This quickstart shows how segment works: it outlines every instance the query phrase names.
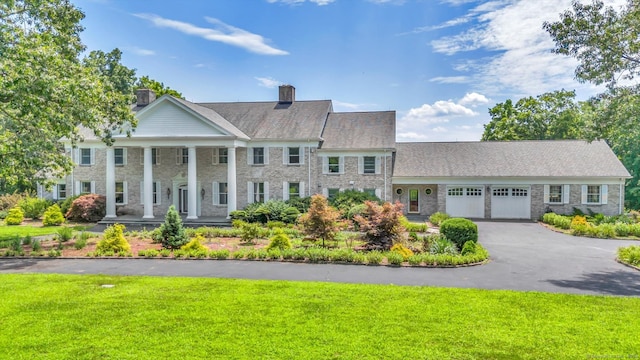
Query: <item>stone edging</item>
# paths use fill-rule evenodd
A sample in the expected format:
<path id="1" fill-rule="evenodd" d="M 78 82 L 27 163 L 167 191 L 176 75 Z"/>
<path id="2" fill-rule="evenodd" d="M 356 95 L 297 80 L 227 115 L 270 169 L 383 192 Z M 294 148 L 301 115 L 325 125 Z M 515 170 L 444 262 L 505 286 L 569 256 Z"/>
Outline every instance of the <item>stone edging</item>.
<path id="1" fill-rule="evenodd" d="M 615 261 L 623 265 L 634 269 L 640 271 L 640 267 L 635 266 L 625 262 L 616 257 Z"/>

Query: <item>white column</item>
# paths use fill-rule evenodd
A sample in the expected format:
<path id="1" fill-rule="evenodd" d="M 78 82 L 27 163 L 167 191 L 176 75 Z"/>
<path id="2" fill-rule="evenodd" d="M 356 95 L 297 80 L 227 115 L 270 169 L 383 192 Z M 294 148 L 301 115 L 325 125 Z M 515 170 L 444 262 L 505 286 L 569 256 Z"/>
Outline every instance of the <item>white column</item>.
<path id="1" fill-rule="evenodd" d="M 236 210 L 237 203 L 236 194 L 237 196 L 236 185 L 236 147 L 228 147 L 227 166 L 227 188 L 228 216 L 231 212 Z"/>
<path id="2" fill-rule="evenodd" d="M 143 201 L 144 205 L 144 214 L 143 219 L 154 219 L 153 208 L 153 174 L 152 151 L 152 147 L 144 147 L 144 177 L 143 181 L 144 193 L 144 197 Z M 160 190 L 158 188 L 158 193 Z"/>
<path id="3" fill-rule="evenodd" d="M 197 219 L 197 199 L 199 192 L 197 188 L 197 174 L 196 153 L 196 149 L 193 145 L 188 148 L 188 214 L 187 219 Z"/>
<path id="4" fill-rule="evenodd" d="M 106 150 L 106 214 L 105 218 L 116 218 L 115 191 L 115 159 L 114 148 L 109 146 Z"/>

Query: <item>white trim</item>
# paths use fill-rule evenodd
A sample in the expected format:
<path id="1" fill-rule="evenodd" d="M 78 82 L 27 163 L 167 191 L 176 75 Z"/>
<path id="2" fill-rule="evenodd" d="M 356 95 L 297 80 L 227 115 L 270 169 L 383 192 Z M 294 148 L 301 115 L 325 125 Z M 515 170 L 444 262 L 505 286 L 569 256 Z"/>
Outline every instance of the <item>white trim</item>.
<path id="1" fill-rule="evenodd" d="M 115 189 L 117 190 L 117 183 L 122 183 L 123 185 L 123 202 L 121 203 L 115 202 L 116 205 L 127 205 L 128 203 L 128 188 L 127 181 L 117 181 L 115 182 L 116 186 Z M 114 192 L 114 200 L 116 197 L 117 191 L 115 191 Z"/>
<path id="2" fill-rule="evenodd" d="M 213 148 L 212 149 L 212 165 L 218 165 L 219 163 L 219 148 L 215 147 Z"/>
<path id="3" fill-rule="evenodd" d="M 571 185 L 569 184 L 564 184 L 563 187 L 563 203 L 565 204 L 569 204 L 570 202 L 570 191 Z"/>
<path id="4" fill-rule="evenodd" d="M 344 156 L 334 155 L 330 155 L 332 156 L 324 156 L 322 157 L 323 161 L 323 174 L 330 175 L 339 175 L 344 174 Z M 329 172 L 329 158 L 332 157 L 337 157 L 339 161 L 338 166 L 338 172 Z"/>
<path id="5" fill-rule="evenodd" d="M 128 162 L 127 155 L 127 148 L 123 147 L 115 147 L 114 149 L 113 147 L 114 153 L 114 165 L 117 166 L 126 166 Z M 115 161 L 116 157 L 115 155 L 115 151 L 121 149 L 122 151 L 122 162 L 123 163 L 119 164 Z"/>
<path id="6" fill-rule="evenodd" d="M 543 198 L 544 198 L 543 202 L 546 204 L 550 203 L 550 185 L 546 184 L 545 186 L 544 184 L 544 193 Z"/>
<path id="7" fill-rule="evenodd" d="M 600 201 L 601 204 L 606 205 L 608 202 L 608 185 L 606 184 L 602 184 L 600 190 L 601 190 Z"/>
<path id="8" fill-rule="evenodd" d="M 606 184 L 617 185 L 620 181 L 620 177 L 595 178 L 548 177 L 534 177 L 528 178 L 502 177 L 471 177 L 467 178 L 455 177 L 392 177 L 392 185 L 416 185 L 420 184 L 429 185 L 449 185 L 453 184 L 460 185 L 472 185 L 480 183 L 487 184 L 524 185 L 538 185 L 551 184 L 549 185 L 580 184 L 597 185 Z"/>

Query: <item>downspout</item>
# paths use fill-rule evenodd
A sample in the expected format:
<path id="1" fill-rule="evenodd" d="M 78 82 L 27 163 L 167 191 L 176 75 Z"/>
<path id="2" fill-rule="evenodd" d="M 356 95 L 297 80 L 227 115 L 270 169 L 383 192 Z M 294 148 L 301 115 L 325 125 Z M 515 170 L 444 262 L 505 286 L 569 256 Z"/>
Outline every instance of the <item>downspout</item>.
<path id="1" fill-rule="evenodd" d="M 387 149 L 385 149 L 384 152 L 384 194 L 384 200 L 387 201 L 388 201 L 387 194 L 387 154 Z"/>
<path id="2" fill-rule="evenodd" d="M 619 214 L 623 214 L 624 208 L 624 189 L 626 181 L 623 179 L 621 179 L 621 181 L 619 191 Z"/>
<path id="3" fill-rule="evenodd" d="M 308 183 L 307 185 L 308 189 L 307 196 L 311 196 L 311 159 L 311 154 L 310 139 L 307 139 L 308 160 Z"/>

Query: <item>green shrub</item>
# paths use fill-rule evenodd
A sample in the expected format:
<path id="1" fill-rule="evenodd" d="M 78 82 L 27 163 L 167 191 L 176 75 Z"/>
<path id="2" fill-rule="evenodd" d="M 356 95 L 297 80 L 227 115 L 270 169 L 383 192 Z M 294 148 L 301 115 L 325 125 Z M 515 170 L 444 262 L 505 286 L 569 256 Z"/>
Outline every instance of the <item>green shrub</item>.
<path id="1" fill-rule="evenodd" d="M 450 218 L 451 217 L 447 214 L 442 212 L 436 212 L 429 217 L 429 221 L 434 225 L 436 226 L 440 226 L 442 222 Z"/>
<path id="2" fill-rule="evenodd" d="M 73 238 L 73 228 L 69 227 L 63 227 L 57 230 L 58 237 L 59 242 L 66 242 Z"/>
<path id="3" fill-rule="evenodd" d="M 33 197 L 28 197 L 19 202 L 19 206 L 22 210 L 25 217 L 33 219 L 40 219 L 43 215 L 48 205 L 49 204 L 47 200 Z"/>
<path id="4" fill-rule="evenodd" d="M 618 248 L 617 253 L 618 259 L 623 262 L 635 266 L 640 266 L 640 246 L 636 245 L 630 245 L 632 246 Z"/>
<path id="5" fill-rule="evenodd" d="M 616 232 L 615 226 L 612 224 L 606 223 L 602 223 L 596 227 L 594 227 L 598 230 L 596 236 L 599 238 L 603 238 L 608 239 L 615 238 Z"/>
<path id="6" fill-rule="evenodd" d="M 243 223 L 241 229 L 241 238 L 242 242 L 248 243 L 252 243 L 255 239 L 259 238 L 261 233 L 261 228 L 259 224 L 253 223 Z"/>
<path id="7" fill-rule="evenodd" d="M 455 244 L 460 250 L 466 242 L 469 241 L 477 242 L 478 238 L 478 234 L 477 225 L 468 219 L 460 218 L 451 218 L 441 222 L 440 231 L 444 236 Z"/>
<path id="8" fill-rule="evenodd" d="M 233 259 L 238 259 L 236 260 L 244 259 L 246 255 L 246 251 L 244 250 L 240 250 L 236 251 L 231 254 Z"/>
<path id="9" fill-rule="evenodd" d="M 23 222 L 24 218 L 24 214 L 22 210 L 18 207 L 14 207 L 9 210 L 8 214 L 4 220 L 6 225 L 19 225 Z"/>
<path id="10" fill-rule="evenodd" d="M 429 245 L 429 253 L 433 255 L 441 254 L 456 255 L 459 253 L 455 244 L 444 236 L 440 236 L 436 238 L 435 237 L 435 241 Z"/>
<path id="11" fill-rule="evenodd" d="M 26 235 L 22 240 L 22 244 L 25 245 L 31 245 L 32 241 L 32 239 L 31 235 Z"/>
<path id="12" fill-rule="evenodd" d="M 280 229 L 276 229 L 273 236 L 270 238 L 270 242 L 268 246 L 267 245 L 267 250 L 276 249 L 282 250 L 291 248 L 291 243 L 289 237 Z"/>
<path id="13" fill-rule="evenodd" d="M 422 233 L 426 232 L 428 227 L 426 223 L 420 223 L 410 222 L 405 216 L 401 216 L 400 218 L 400 222 L 403 227 L 404 227 L 406 231 L 411 232 L 422 232 Z"/>
<path id="14" fill-rule="evenodd" d="M 47 251 L 47 256 L 50 257 L 57 257 L 61 256 L 61 252 L 62 251 L 53 249 L 48 252 Z"/>
<path id="15" fill-rule="evenodd" d="M 42 246 L 40 240 L 36 239 L 32 241 L 32 251 L 35 252 L 39 252 L 42 250 Z"/>
<path id="16" fill-rule="evenodd" d="M 132 251 L 129 243 L 128 243 L 123 234 L 125 226 L 120 224 L 114 224 L 114 225 L 107 227 L 104 232 L 103 238 L 97 243 L 96 251 L 104 253 L 124 253 Z"/>
<path id="17" fill-rule="evenodd" d="M 468 241 L 466 242 L 465 242 L 461 250 L 460 254 L 464 256 L 470 254 L 474 254 L 476 251 L 476 245 L 477 243 L 472 241 Z"/>
<path id="18" fill-rule="evenodd" d="M 378 203 L 380 202 L 380 199 L 376 196 L 366 192 L 355 190 L 344 190 L 335 195 L 330 201 L 331 205 L 344 213 L 348 213 L 349 209 L 356 205 L 365 203 L 367 201 Z"/>
<path id="19" fill-rule="evenodd" d="M 159 235 L 163 248 L 170 249 L 179 249 L 189 241 L 189 239 L 185 232 L 181 219 L 174 205 L 171 205 L 166 214 L 164 223 L 160 226 Z"/>
<path id="20" fill-rule="evenodd" d="M 83 249 L 87 244 L 87 239 L 79 238 L 75 240 L 74 247 L 74 248 L 78 250 Z"/>
<path id="21" fill-rule="evenodd" d="M 365 264 L 367 261 L 367 257 L 364 253 L 360 252 L 355 252 L 354 256 L 353 257 L 353 263 L 358 264 Z"/>
<path id="22" fill-rule="evenodd" d="M 351 220 L 357 215 L 358 215 L 362 216 L 366 210 L 366 205 L 362 204 L 358 204 L 351 206 L 346 212 L 344 216 L 346 219 Z"/>
<path id="23" fill-rule="evenodd" d="M 207 248 L 201 243 L 206 240 L 204 239 L 203 235 L 198 234 L 186 244 L 179 248 L 182 250 L 188 252 L 195 252 L 203 250 L 207 250 Z"/>
<path id="24" fill-rule="evenodd" d="M 85 194 L 87 195 L 82 195 L 74 200 L 71 206 L 65 215 L 66 218 L 73 221 L 93 222 L 102 219 L 106 213 L 106 200 L 105 196 L 94 194 Z"/>
<path id="25" fill-rule="evenodd" d="M 381 252 L 377 251 L 370 251 L 367 255 L 367 262 L 368 264 L 377 265 L 381 264 L 383 259 L 384 259 L 384 255 Z"/>
<path id="26" fill-rule="evenodd" d="M 14 192 L 16 193 L 8 193 L 0 195 L 0 211 L 6 211 L 19 205 L 20 202 L 29 195 L 26 193 L 20 193 Z"/>
<path id="27" fill-rule="evenodd" d="M 293 260 L 299 260 L 297 261 L 305 260 L 307 255 L 307 253 L 306 249 L 302 248 L 297 248 L 293 250 Z"/>
<path id="28" fill-rule="evenodd" d="M 329 249 L 316 247 L 312 247 L 307 249 L 306 254 L 309 261 L 309 262 L 316 263 L 323 261 L 329 261 L 331 258 Z"/>
<path id="29" fill-rule="evenodd" d="M 256 257 L 261 260 L 267 259 L 268 257 L 268 251 L 265 249 L 258 249 L 256 252 Z"/>
<path id="30" fill-rule="evenodd" d="M 8 215 L 8 211 L 6 210 L 0 210 L 0 220 L 4 220 L 7 216 Z"/>
<path id="31" fill-rule="evenodd" d="M 542 221 L 547 224 L 554 226 L 561 229 L 566 229 L 564 230 L 570 229 L 571 222 L 571 218 L 566 216 L 560 215 L 551 212 L 549 213 L 545 213 L 542 218 Z"/>
<path id="32" fill-rule="evenodd" d="M 278 248 L 267 249 L 267 258 L 269 259 L 276 260 L 280 260 L 281 256 L 281 250 Z"/>
<path id="33" fill-rule="evenodd" d="M 213 250 L 209 253 L 209 257 L 214 259 L 223 260 L 228 259 L 230 255 L 230 251 L 227 249 L 221 249 L 217 250 Z"/>
<path id="34" fill-rule="evenodd" d="M 422 261 L 422 257 L 419 255 L 413 255 L 407 259 L 408 263 L 412 266 L 417 266 L 421 265 Z"/>
<path id="35" fill-rule="evenodd" d="M 414 255 L 413 251 L 407 248 L 403 245 L 400 243 L 396 243 L 391 247 L 390 251 L 393 252 L 400 254 L 405 260 Z"/>
<path id="36" fill-rule="evenodd" d="M 399 253 L 394 251 L 389 251 L 391 252 L 387 252 L 386 256 L 387 258 L 387 262 L 391 265 L 400 266 L 405 260 L 405 259 L 403 255 Z"/>
<path id="37" fill-rule="evenodd" d="M 617 223 L 614 225 L 615 229 L 616 236 L 621 237 L 626 237 L 630 235 L 631 233 L 632 225 L 625 223 Z"/>
<path id="38" fill-rule="evenodd" d="M 233 220 L 240 220 L 251 223 L 257 222 L 264 223 L 271 221 L 278 221 L 286 223 L 294 223 L 297 219 L 300 213 L 298 209 L 289 205 L 283 201 L 277 200 L 271 200 L 264 203 L 253 203 L 246 206 L 243 210 L 233 211 L 230 215 Z"/>
<path id="39" fill-rule="evenodd" d="M 67 214 L 67 213 L 71 207 L 71 206 L 75 200 L 81 196 L 82 195 L 77 195 L 75 196 L 70 196 L 68 197 L 64 200 L 60 202 L 59 201 L 59 205 L 63 214 Z"/>
<path id="40" fill-rule="evenodd" d="M 60 208 L 56 203 L 46 209 L 44 213 L 43 220 L 43 226 L 55 226 L 60 225 L 64 223 L 65 219 L 62 212 Z"/>
<path id="41" fill-rule="evenodd" d="M 171 251 L 168 249 L 161 249 L 160 252 L 159 251 L 161 257 L 169 257 L 171 255 Z"/>
<path id="42" fill-rule="evenodd" d="M 331 251 L 330 250 L 329 256 L 330 260 L 334 262 L 353 262 L 354 257 L 355 253 L 352 249 L 336 249 Z"/>
<path id="43" fill-rule="evenodd" d="M 281 221 L 268 221 L 266 225 L 268 229 L 285 228 L 288 226 L 283 222 Z"/>
<path id="44" fill-rule="evenodd" d="M 571 234 L 575 236 L 582 236 L 589 235 L 590 231 L 592 227 L 590 224 L 586 223 L 584 224 L 572 224 L 571 227 Z"/>
<path id="45" fill-rule="evenodd" d="M 310 206 L 311 201 L 311 197 L 306 197 L 302 198 L 298 197 L 294 197 L 284 202 L 289 206 L 297 209 L 299 213 L 306 213 L 308 210 Z"/>

